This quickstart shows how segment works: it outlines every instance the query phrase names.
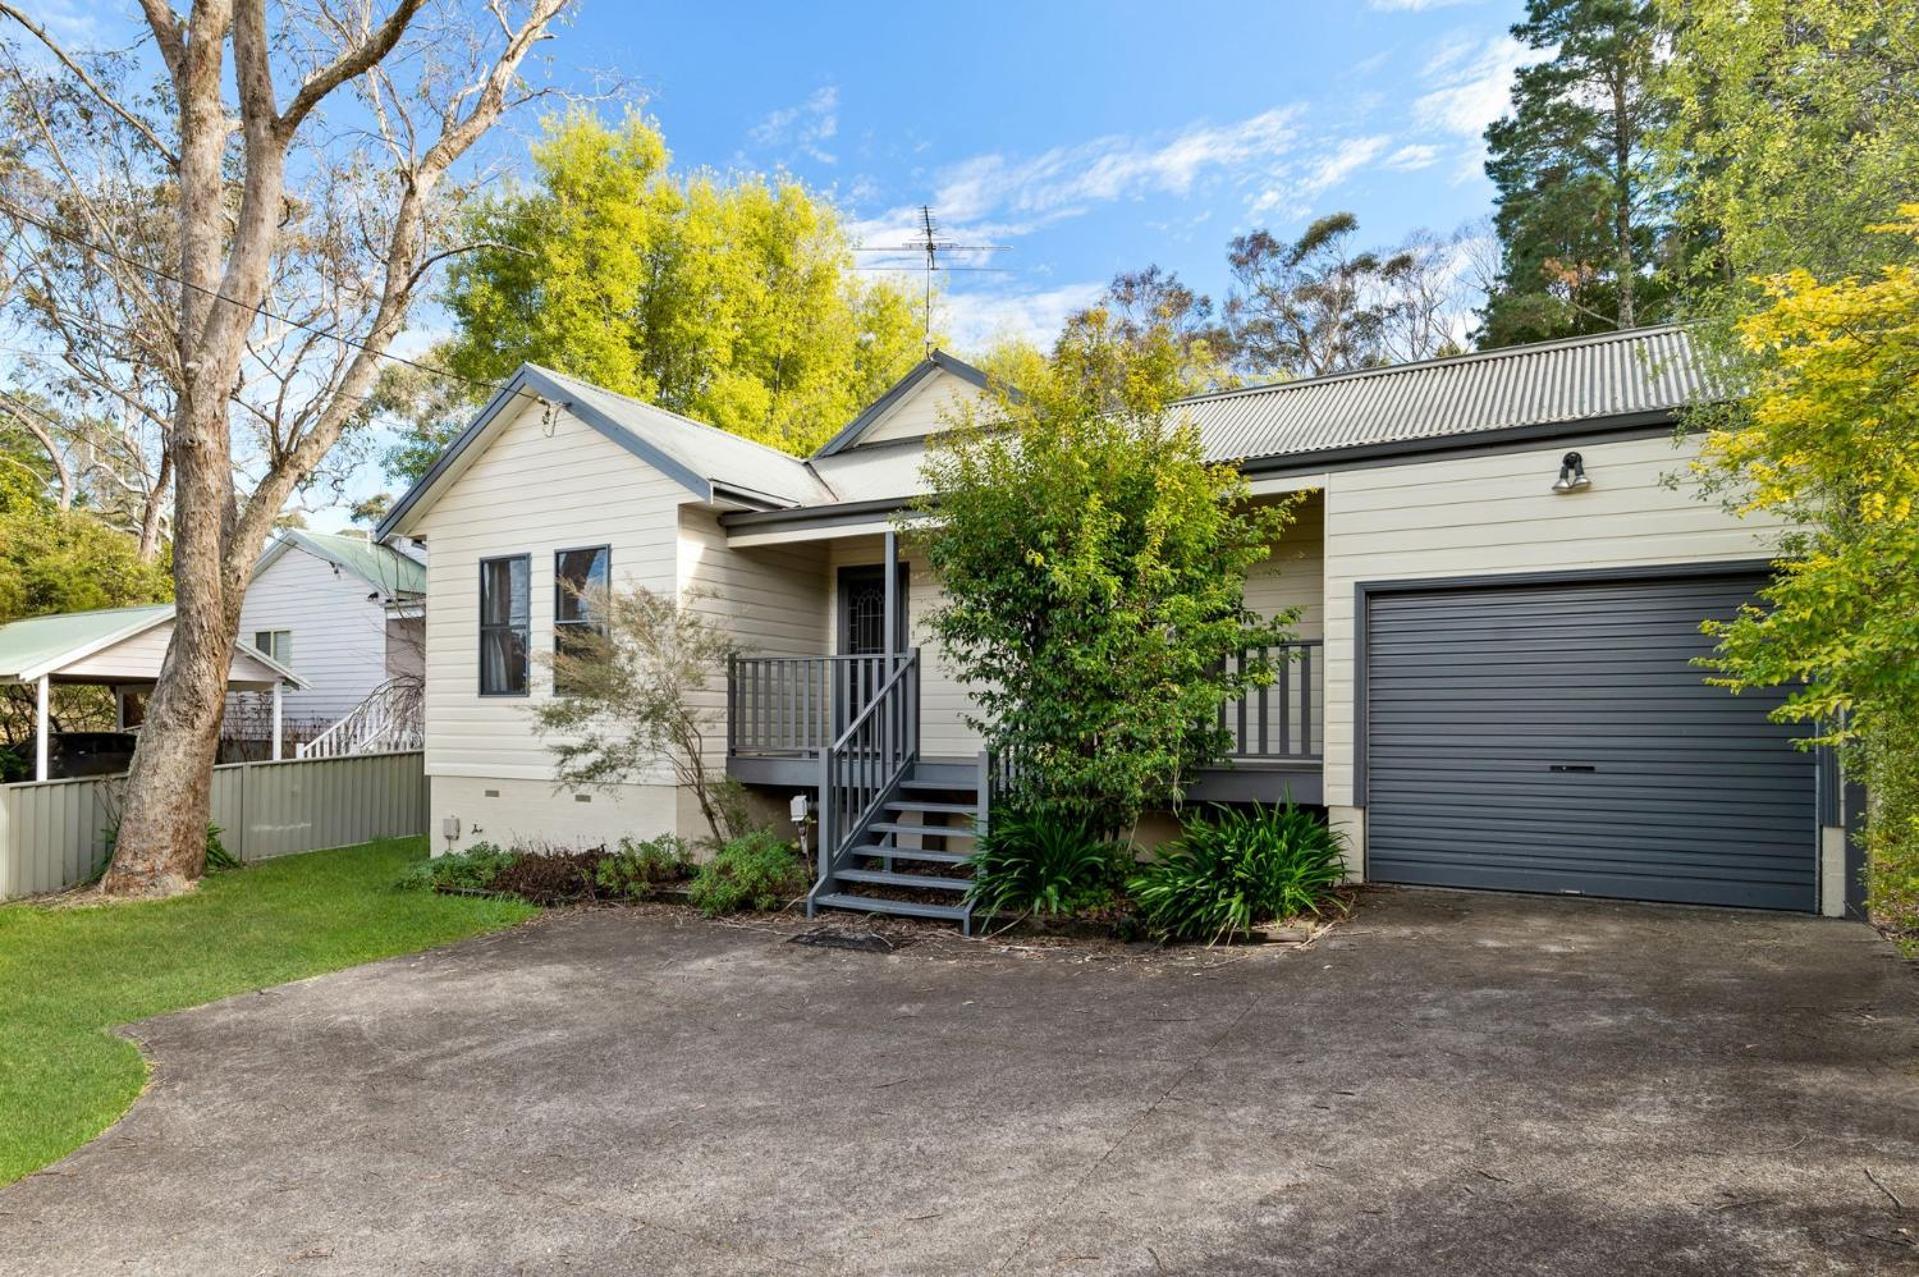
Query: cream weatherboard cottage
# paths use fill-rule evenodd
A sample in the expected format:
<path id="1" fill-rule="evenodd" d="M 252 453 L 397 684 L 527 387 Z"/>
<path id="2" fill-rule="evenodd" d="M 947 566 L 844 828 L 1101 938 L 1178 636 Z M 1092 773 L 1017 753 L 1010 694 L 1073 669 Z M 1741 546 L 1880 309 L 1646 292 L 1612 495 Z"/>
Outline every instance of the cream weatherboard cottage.
<path id="1" fill-rule="evenodd" d="M 1214 394 L 1183 402 L 1211 457 L 1238 463 L 1258 500 L 1305 492 L 1298 518 L 1247 582 L 1250 607 L 1303 609 L 1284 678 L 1221 712 L 1235 755 L 1200 781 L 1199 797 L 1319 803 L 1350 837 L 1355 878 L 1840 913 L 1850 875 L 1832 767 L 1766 718 L 1778 698 L 1708 688 L 1692 659 L 1708 649 L 1699 620 L 1728 613 L 1763 583 L 1773 535 L 1672 482 L 1690 454 L 1675 438 L 1675 413 L 1705 392 L 1683 331 L 1651 328 Z M 935 352 L 818 453 L 803 461 L 540 367 L 524 366 L 394 509 L 379 531 L 428 543 L 426 762 L 441 848 L 491 841 L 585 842 L 669 830 L 698 834 L 698 812 L 664 768 L 614 792 L 563 792 L 526 708 L 553 690 L 540 662 L 569 622 L 567 581 L 674 591 L 728 626 L 750 654 L 712 682 L 713 760 L 771 798 L 806 792 L 818 805 L 826 865 L 813 904 L 914 910 L 965 921 L 965 909 L 868 898 L 871 888 L 922 885 L 915 864 L 962 859 L 997 770 L 964 718 L 967 697 L 922 626 L 940 587 L 892 532 L 902 507 L 920 492 L 925 441 L 952 421 L 954 404 L 991 393 L 983 374 Z"/>

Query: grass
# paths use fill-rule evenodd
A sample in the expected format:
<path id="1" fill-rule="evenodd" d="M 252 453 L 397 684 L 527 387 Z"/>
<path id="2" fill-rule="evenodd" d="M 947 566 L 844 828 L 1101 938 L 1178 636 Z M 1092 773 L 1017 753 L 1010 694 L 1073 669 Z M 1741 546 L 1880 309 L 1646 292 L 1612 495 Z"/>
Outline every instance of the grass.
<path id="1" fill-rule="evenodd" d="M 123 1114 L 146 1085 L 147 1064 L 135 1047 L 112 1030 L 130 1022 L 280 983 L 436 946 L 519 923 L 537 910 L 517 901 L 398 890 L 393 883 L 426 853 L 424 838 L 408 838 L 278 859 L 208 877 L 196 893 L 168 901 L 54 908 L 28 903 L 0 907 L 0 1186 L 47 1165 L 96 1136 Z"/>

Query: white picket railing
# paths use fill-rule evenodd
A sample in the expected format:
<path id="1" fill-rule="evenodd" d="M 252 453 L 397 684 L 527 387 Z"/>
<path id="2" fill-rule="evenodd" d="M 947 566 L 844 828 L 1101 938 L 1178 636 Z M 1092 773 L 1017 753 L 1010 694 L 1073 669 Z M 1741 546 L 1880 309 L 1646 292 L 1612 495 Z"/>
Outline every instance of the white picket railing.
<path id="1" fill-rule="evenodd" d="M 297 756 L 302 759 L 343 757 L 359 754 L 414 750 L 423 748 L 423 687 L 417 678 L 397 677 L 380 684 L 358 706 L 319 735 L 298 747 Z"/>

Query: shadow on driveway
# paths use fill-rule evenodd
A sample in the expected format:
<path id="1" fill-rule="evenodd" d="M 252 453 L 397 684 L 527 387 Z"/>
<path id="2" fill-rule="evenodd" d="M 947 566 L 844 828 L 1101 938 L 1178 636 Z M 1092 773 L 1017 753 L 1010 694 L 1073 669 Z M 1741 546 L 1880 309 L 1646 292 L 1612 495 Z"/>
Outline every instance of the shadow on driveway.
<path id="1" fill-rule="evenodd" d="M 1538 898 L 1368 890 L 1354 919 L 1308 947 L 1158 952 L 1017 947 L 929 932 L 887 957 L 785 944 L 797 925 L 722 926 L 657 909 L 558 915 L 521 930 L 218 1003 L 136 1026 L 157 1067 L 155 1085 L 120 1125 L 61 1164 L 0 1193 L 0 1271 L 30 1273 L 746 1272 L 1157 1273 L 1285 1272 L 1722 1273 L 1912 1272 L 1919 1264 L 1919 988 L 1913 971 L 1864 926 L 1796 917 Z"/>

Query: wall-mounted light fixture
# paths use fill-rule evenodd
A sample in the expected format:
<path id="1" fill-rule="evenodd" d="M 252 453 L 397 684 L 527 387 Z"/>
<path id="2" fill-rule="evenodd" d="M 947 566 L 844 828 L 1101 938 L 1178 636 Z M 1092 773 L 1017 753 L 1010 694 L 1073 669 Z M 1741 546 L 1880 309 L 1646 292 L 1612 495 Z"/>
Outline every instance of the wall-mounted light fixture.
<path id="1" fill-rule="evenodd" d="M 1591 483 L 1584 470 L 1582 455 L 1576 451 L 1564 454 L 1557 479 L 1552 486 L 1552 491 L 1559 494 L 1565 494 L 1584 490 L 1590 487 Z"/>

